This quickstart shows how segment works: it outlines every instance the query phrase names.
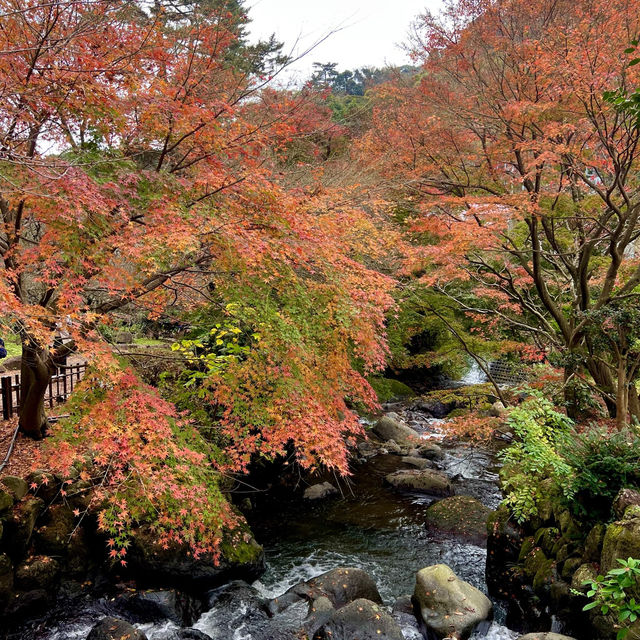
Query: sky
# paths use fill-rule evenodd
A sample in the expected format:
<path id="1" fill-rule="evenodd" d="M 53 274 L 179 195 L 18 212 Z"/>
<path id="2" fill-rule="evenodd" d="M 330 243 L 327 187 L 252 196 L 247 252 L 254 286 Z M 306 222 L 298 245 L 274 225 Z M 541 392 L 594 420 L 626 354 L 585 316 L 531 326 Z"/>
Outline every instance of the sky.
<path id="1" fill-rule="evenodd" d="M 290 53 L 297 40 L 296 53 L 301 53 L 329 34 L 328 38 L 288 70 L 287 77 L 296 80 L 304 80 L 310 75 L 313 62 L 338 62 L 338 71 L 366 66 L 400 65 L 410 61 L 399 45 L 406 41 L 412 21 L 427 8 L 436 11 L 442 0 L 248 0 L 251 36 L 253 40 L 263 39 L 274 33 L 278 40 L 285 43 L 285 52 Z"/>

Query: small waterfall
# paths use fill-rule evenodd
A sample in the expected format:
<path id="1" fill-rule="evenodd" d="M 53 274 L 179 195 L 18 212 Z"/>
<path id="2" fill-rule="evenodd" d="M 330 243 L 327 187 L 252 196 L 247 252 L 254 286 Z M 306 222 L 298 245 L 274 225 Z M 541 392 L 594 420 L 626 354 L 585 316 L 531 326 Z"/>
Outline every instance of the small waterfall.
<path id="1" fill-rule="evenodd" d="M 475 360 L 472 360 L 470 367 L 463 377 L 461 378 L 460 383 L 466 386 L 481 384 L 487 381 L 487 377 L 478 364 Z"/>

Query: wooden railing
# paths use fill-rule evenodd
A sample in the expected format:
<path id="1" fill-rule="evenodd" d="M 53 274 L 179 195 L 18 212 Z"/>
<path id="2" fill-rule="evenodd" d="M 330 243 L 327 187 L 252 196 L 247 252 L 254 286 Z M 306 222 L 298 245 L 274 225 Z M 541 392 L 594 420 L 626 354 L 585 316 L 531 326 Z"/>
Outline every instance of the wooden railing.
<path id="1" fill-rule="evenodd" d="M 45 396 L 45 402 L 52 410 L 54 405 L 64 402 L 72 393 L 76 384 L 81 380 L 87 368 L 87 362 L 60 367 L 50 381 Z M 2 409 L 2 418 L 7 421 L 17 414 L 20 406 L 21 392 L 20 374 L 0 377 L 0 401 Z"/>

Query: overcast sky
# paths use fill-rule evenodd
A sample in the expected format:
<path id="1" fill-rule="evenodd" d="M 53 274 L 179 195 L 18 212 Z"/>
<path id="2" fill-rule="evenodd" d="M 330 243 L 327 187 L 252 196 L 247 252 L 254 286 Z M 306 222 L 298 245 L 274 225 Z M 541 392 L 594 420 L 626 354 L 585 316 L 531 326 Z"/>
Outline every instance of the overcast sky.
<path id="1" fill-rule="evenodd" d="M 288 53 L 298 39 L 297 51 L 301 53 L 333 30 L 340 29 L 295 65 L 290 73 L 297 79 L 304 79 L 309 75 L 313 62 L 337 62 L 340 70 L 369 66 L 397 65 L 408 62 L 408 58 L 398 45 L 406 41 L 411 22 L 427 7 L 436 10 L 442 0 L 248 0 L 249 14 L 252 20 L 251 29 L 252 38 L 257 39 L 268 37 L 273 32 L 285 45 L 285 49 Z"/>

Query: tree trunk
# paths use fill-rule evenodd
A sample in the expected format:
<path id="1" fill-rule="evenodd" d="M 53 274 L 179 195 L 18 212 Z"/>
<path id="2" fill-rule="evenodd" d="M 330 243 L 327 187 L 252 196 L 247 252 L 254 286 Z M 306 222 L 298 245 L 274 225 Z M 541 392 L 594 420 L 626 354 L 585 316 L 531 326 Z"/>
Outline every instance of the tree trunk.
<path id="1" fill-rule="evenodd" d="M 55 372 L 55 366 L 48 349 L 39 346 L 32 342 L 23 342 L 22 352 L 19 421 L 19 428 L 24 434 L 36 439 L 41 439 L 44 435 L 48 426 L 44 405 L 44 399 L 51 377 Z"/>
<path id="2" fill-rule="evenodd" d="M 629 413 L 629 417 L 635 417 L 638 422 L 640 422 L 640 400 L 637 389 L 635 381 L 631 381 L 629 385 L 629 399 L 628 403 Z"/>
<path id="3" fill-rule="evenodd" d="M 617 414 L 617 404 L 614 398 L 617 396 L 616 387 L 610 370 L 605 366 L 597 362 L 594 358 L 588 357 L 584 362 L 596 385 L 601 392 L 602 398 L 605 404 L 611 418 L 616 418 Z"/>
<path id="4" fill-rule="evenodd" d="M 627 425 L 628 417 L 629 385 L 627 381 L 627 362 L 625 357 L 620 357 L 618 362 L 617 373 L 616 413 L 616 422 L 618 429 L 622 429 Z"/>
<path id="5" fill-rule="evenodd" d="M 563 386 L 564 392 L 564 398 L 566 410 L 568 417 L 575 421 L 578 421 L 580 417 L 579 403 L 576 392 L 576 383 L 575 379 L 576 367 L 572 364 L 564 366 L 564 382 Z"/>

